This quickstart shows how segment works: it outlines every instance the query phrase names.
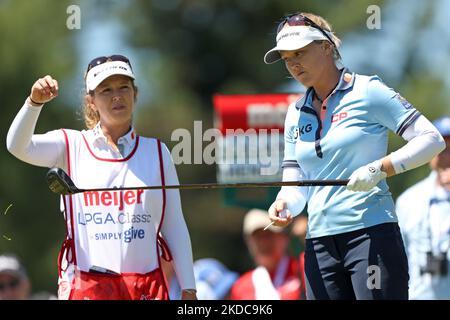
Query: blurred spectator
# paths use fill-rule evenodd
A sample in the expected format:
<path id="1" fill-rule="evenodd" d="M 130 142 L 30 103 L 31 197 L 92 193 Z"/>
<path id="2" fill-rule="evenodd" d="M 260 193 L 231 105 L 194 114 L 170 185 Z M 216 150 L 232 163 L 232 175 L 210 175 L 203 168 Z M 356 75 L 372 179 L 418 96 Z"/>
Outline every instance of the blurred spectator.
<path id="1" fill-rule="evenodd" d="M 399 196 L 396 205 L 396 210 L 408 257 L 410 278 L 409 285 L 409 299 L 450 299 L 450 291 L 449 258 L 448 253 L 450 245 L 450 116 L 438 120 L 433 123 L 444 138 L 446 143 L 446 149 L 432 159 L 430 163 L 432 171 L 428 177 L 409 188 Z"/>
<path id="2" fill-rule="evenodd" d="M 257 209 L 252 209 L 246 215 L 244 219 L 243 228 L 244 237 L 250 253 L 257 267 L 247 272 L 240 277 L 233 286 L 230 299 L 235 300 L 293 300 L 301 298 L 302 283 L 299 275 L 300 271 L 298 261 L 294 258 L 287 255 L 289 240 L 288 234 L 284 232 L 285 229 L 271 225 L 267 230 L 263 230 L 271 222 L 268 216 L 268 212 Z"/>
<path id="3" fill-rule="evenodd" d="M 0 300 L 25 300 L 30 298 L 31 286 L 29 279 L 24 268 L 17 257 L 13 255 L 9 254 L 0 255 Z"/>
<path id="4" fill-rule="evenodd" d="M 297 250 L 299 253 L 304 251 L 305 247 L 305 242 L 307 230 L 307 227 L 308 219 L 306 215 L 300 214 L 302 215 L 299 215 L 294 219 L 293 224 L 291 229 L 291 233 L 299 243 L 299 250 Z"/>
<path id="5" fill-rule="evenodd" d="M 39 292 L 31 295 L 30 300 L 58 300 L 58 297 L 50 292 L 43 291 L 41 292 Z"/>
<path id="6" fill-rule="evenodd" d="M 198 300 L 225 300 L 229 298 L 230 290 L 232 286 L 239 276 L 238 273 L 231 271 L 227 267 L 217 260 L 212 258 L 204 258 L 195 261 L 193 265 Z M 163 265 L 164 273 L 166 277 L 166 281 L 169 287 L 169 296 L 171 300 L 179 300 L 181 296 L 181 290 L 173 270 L 173 266 L 166 261 Z"/>
<path id="7" fill-rule="evenodd" d="M 239 278 L 239 274 L 230 270 L 218 260 L 210 258 L 203 258 L 205 259 L 200 259 L 194 262 L 194 269 L 197 291 L 197 298 L 200 300 L 225 300 L 229 298 L 231 289 L 236 280 Z"/>

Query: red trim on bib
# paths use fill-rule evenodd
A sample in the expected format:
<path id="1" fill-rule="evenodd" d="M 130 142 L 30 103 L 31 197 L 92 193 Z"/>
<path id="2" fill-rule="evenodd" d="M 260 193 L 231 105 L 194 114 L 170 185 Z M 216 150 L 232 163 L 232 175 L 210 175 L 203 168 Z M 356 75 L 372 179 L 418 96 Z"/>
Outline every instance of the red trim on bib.
<path id="1" fill-rule="evenodd" d="M 74 230 L 73 207 L 72 196 L 68 194 L 69 204 L 69 211 L 66 201 L 66 196 L 63 196 L 63 200 L 65 213 L 66 227 L 66 238 L 63 243 L 61 247 L 60 251 L 58 255 L 58 273 L 61 278 L 61 276 L 63 271 L 67 271 L 67 268 L 63 270 L 62 267 L 62 261 L 65 255 L 67 263 L 67 267 L 72 263 L 76 265 L 76 258 L 74 236 Z M 63 128 L 62 131 L 64 136 L 66 147 L 67 172 L 70 177 L 71 176 L 70 155 L 69 141 L 67 133 Z M 70 237 L 69 234 L 69 227 L 67 223 L 67 214 L 71 215 L 70 216 Z"/>
<path id="2" fill-rule="evenodd" d="M 163 237 L 158 233 L 157 237 L 158 245 L 161 250 L 161 257 L 168 262 L 172 261 L 173 259 L 170 249 Z"/>
<path id="3" fill-rule="evenodd" d="M 160 250 L 162 251 L 163 257 L 166 261 L 171 261 L 172 257 L 170 249 L 163 238 L 160 232 L 164 220 L 166 204 L 166 189 L 162 189 L 163 203 L 162 208 L 161 219 L 157 231 L 157 243 L 156 245 L 157 249 L 157 253 L 159 268 L 161 268 L 161 257 Z M 158 152 L 160 168 L 161 182 L 161 186 L 165 186 L 164 166 L 162 153 L 161 142 L 158 138 L 157 140 Z M 164 279 L 164 286 L 168 292 L 168 287 Z"/>
<path id="4" fill-rule="evenodd" d="M 139 136 L 136 136 L 136 141 L 133 149 L 129 155 L 125 158 L 121 159 L 111 159 L 101 158 L 95 155 L 91 149 L 87 141 L 85 136 L 82 134 L 81 134 L 86 145 L 88 150 L 92 156 L 96 159 L 100 161 L 113 162 L 123 162 L 127 161 L 133 156 L 136 151 L 139 144 Z"/>
<path id="5" fill-rule="evenodd" d="M 74 259 L 73 248 L 73 244 L 74 244 L 72 240 L 68 238 L 64 241 L 58 254 L 58 274 L 61 279 L 62 273 L 63 272 L 65 272 L 70 264 L 71 262 L 72 264 Z M 64 253 L 67 261 L 67 265 L 63 270 L 62 264 L 64 256 Z"/>

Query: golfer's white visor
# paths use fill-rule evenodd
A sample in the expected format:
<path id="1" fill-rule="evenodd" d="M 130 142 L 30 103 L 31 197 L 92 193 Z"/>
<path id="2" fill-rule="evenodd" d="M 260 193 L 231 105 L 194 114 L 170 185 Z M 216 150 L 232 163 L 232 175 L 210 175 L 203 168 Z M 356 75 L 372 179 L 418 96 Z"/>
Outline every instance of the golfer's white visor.
<path id="1" fill-rule="evenodd" d="M 267 52 L 264 57 L 264 63 L 269 64 L 276 62 L 281 59 L 279 51 L 284 50 L 288 51 L 295 50 L 302 48 L 316 40 L 329 40 L 321 31 L 313 27 L 309 26 L 294 26 L 283 28 L 278 34 L 276 38 L 277 43 L 275 47 Z M 331 35 L 329 32 L 328 34 L 331 39 Z"/>

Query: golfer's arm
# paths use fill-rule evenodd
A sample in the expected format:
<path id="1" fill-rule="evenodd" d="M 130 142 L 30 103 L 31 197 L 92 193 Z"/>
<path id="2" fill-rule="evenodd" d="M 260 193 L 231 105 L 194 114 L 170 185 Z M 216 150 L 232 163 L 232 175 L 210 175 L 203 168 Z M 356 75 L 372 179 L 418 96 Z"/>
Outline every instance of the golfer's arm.
<path id="1" fill-rule="evenodd" d="M 7 136 L 7 148 L 9 152 L 19 159 L 30 164 L 45 167 L 52 167 L 56 166 L 64 168 L 65 144 L 62 134 L 59 130 L 49 132 L 45 134 L 37 135 L 33 134 L 42 107 L 33 107 L 26 102 L 16 116 L 9 129 Z"/>
<path id="2" fill-rule="evenodd" d="M 390 176 L 404 172 L 415 168 L 427 163 L 435 156 L 445 149 L 446 145 L 444 139 L 431 122 L 422 115 L 417 120 L 406 129 L 402 136 L 408 143 L 396 151 L 382 159 L 383 166 L 382 170 L 386 172 Z"/>
<path id="3" fill-rule="evenodd" d="M 181 289 L 196 289 L 193 271 L 193 258 L 190 238 L 186 223 L 184 219 L 182 210 L 179 190 L 171 189 L 166 191 L 166 208 L 162 232 L 164 238 L 169 246 L 173 259 L 173 266 Z M 179 183 L 173 162 L 169 152 L 165 146 L 163 146 L 164 171 L 167 185 L 178 185 Z"/>

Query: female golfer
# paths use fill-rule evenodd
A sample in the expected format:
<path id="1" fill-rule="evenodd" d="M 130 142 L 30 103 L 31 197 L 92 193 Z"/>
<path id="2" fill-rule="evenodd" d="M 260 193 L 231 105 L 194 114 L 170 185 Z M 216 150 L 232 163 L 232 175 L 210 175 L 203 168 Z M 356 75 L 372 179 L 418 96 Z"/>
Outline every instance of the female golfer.
<path id="1" fill-rule="evenodd" d="M 319 179 L 351 179 L 346 187 L 331 186 L 303 188 L 295 187 L 283 187 L 269 211 L 272 221 L 279 226 L 285 226 L 308 204 L 309 218 L 305 257 L 305 270 L 308 299 L 408 299 L 408 265 L 391 195 L 385 178 L 417 167 L 426 163 L 445 148 L 444 140 L 433 125 L 399 94 L 384 84 L 379 77 L 355 74 L 344 68 L 340 68 L 339 39 L 333 34 L 330 26 L 321 16 L 299 13 L 285 17 L 279 25 L 276 38 L 277 46 L 267 52 L 264 59 L 267 64 L 282 59 L 293 78 L 308 88 L 304 96 L 289 107 L 285 122 L 285 151 L 283 165 L 283 180 Z M 409 142 L 401 148 L 387 156 L 388 130 L 393 131 Z"/>
<path id="2" fill-rule="evenodd" d="M 183 299 L 196 299 L 190 238 L 182 213 L 179 190 L 162 190 L 149 191 L 140 190 L 89 192 L 62 197 L 67 234 L 59 255 L 59 287 L 58 294 L 60 299 L 168 299 L 168 294 L 160 263 L 161 256 L 167 259 L 173 258 L 174 267 L 181 287 Z M 39 79 L 32 86 L 30 95 L 14 120 L 8 132 L 7 143 L 8 150 L 19 159 L 34 165 L 48 167 L 61 167 L 68 173 L 76 185 L 85 188 L 96 188 L 178 184 L 177 174 L 169 152 L 165 145 L 156 139 L 139 136 L 132 125 L 132 117 L 138 90 L 134 83 L 135 78 L 130 61 L 121 54 L 96 58 L 89 63 L 85 77 L 86 93 L 83 110 L 87 130 L 80 131 L 63 129 L 41 134 L 34 134 L 35 126 L 43 105 L 58 96 L 58 82 L 49 75 Z"/>

